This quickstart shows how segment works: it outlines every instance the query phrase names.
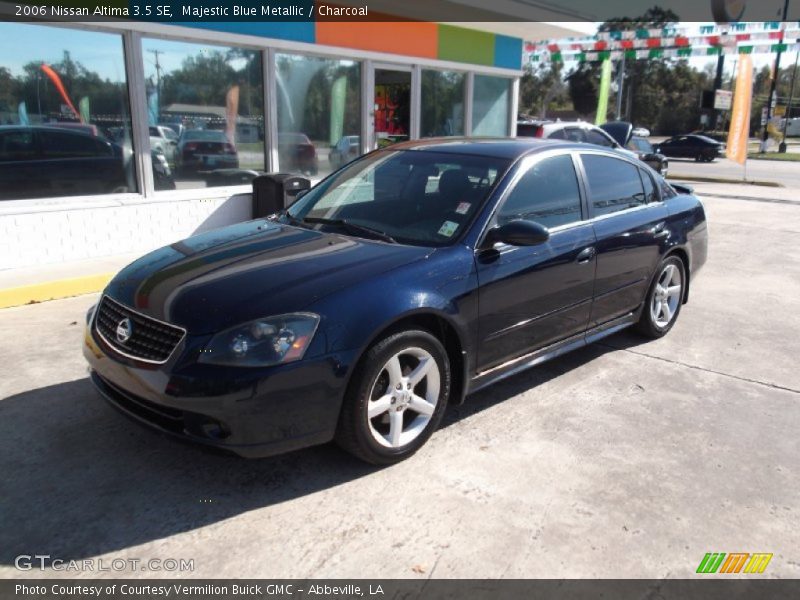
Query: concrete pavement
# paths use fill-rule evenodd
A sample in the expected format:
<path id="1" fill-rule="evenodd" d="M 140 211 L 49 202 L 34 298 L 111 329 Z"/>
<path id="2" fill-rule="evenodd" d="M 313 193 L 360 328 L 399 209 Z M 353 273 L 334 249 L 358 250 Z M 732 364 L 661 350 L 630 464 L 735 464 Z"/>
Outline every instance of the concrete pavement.
<path id="1" fill-rule="evenodd" d="M 692 286 L 690 299 L 672 332 L 662 340 L 647 343 L 627 332 L 522 374 L 469 397 L 466 405 L 450 409 L 440 430 L 420 453 L 402 464 L 381 470 L 362 465 L 330 445 L 258 462 L 219 456 L 157 437 L 126 420 L 97 398 L 87 380 L 80 349 L 84 313 L 96 296 L 86 296 L 0 311 L 0 469 L 0 577 L 41 576 L 13 569 L 15 555 L 41 553 L 60 558 L 194 558 L 195 571 L 180 573 L 117 572 L 45 573 L 48 577 L 182 576 L 187 577 L 691 577 L 706 552 L 773 552 L 765 577 L 800 577 L 800 401 L 800 335 L 800 206 L 708 197 L 706 201 L 711 235 L 709 262 Z"/>

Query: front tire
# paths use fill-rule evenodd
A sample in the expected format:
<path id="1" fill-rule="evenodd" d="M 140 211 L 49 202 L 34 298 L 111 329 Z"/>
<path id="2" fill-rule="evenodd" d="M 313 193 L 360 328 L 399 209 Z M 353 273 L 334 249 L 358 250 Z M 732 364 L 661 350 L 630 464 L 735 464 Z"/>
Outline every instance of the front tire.
<path id="1" fill-rule="evenodd" d="M 444 413 L 451 388 L 451 374 L 448 356 L 441 342 L 428 332 L 420 330 L 408 330 L 393 334 L 379 341 L 368 350 L 354 371 L 341 413 L 335 440 L 341 447 L 364 461 L 378 465 L 389 465 L 410 457 L 425 443 L 438 426 Z"/>
<path id="2" fill-rule="evenodd" d="M 684 264 L 682 260 L 674 255 L 663 260 L 660 264 L 647 295 L 640 319 L 636 327 L 641 334 L 652 339 L 663 337 L 672 328 L 678 317 L 683 302 L 686 277 Z"/>

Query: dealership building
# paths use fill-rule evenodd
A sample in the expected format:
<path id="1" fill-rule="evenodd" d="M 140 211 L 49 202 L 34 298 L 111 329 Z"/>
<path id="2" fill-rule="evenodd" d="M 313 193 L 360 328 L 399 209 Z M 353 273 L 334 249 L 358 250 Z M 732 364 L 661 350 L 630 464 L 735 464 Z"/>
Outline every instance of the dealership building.
<path id="1" fill-rule="evenodd" d="M 250 182 L 258 172 L 298 172 L 316 181 L 355 156 L 402 140 L 439 136 L 513 136 L 524 40 L 571 35 L 575 32 L 556 23 L 314 22 L 293 23 L 200 21 L 180 24 L 126 22 L 40 24 L 0 22 L 0 275 L 8 288 L 9 275 L 83 261 L 143 252 L 219 226 L 252 218 Z"/>

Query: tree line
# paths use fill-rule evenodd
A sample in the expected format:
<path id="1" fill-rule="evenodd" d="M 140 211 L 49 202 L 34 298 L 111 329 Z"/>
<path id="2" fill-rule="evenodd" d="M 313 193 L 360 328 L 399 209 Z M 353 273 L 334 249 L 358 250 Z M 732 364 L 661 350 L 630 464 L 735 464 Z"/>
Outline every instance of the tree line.
<path id="1" fill-rule="evenodd" d="M 626 61 L 622 90 L 621 117 L 658 135 L 672 135 L 686 133 L 703 128 L 714 129 L 713 112 L 700 106 L 703 90 L 713 90 L 716 70 L 713 62 L 701 70 L 695 68 L 685 59 L 661 58 Z M 565 66 L 561 63 L 526 65 L 520 83 L 520 112 L 538 118 L 545 118 L 562 115 L 594 121 L 597 109 L 601 64 L 585 61 L 565 71 Z M 621 18 L 609 20 L 600 26 L 600 31 L 661 27 L 678 22 L 678 17 L 671 11 L 652 8 L 636 19 Z M 772 75 L 770 67 L 764 66 L 755 74 L 751 115 L 751 133 L 756 134 L 761 128 L 761 112 L 767 101 Z M 779 106 L 788 102 L 795 67 L 793 65 L 779 70 L 776 94 Z M 733 90 L 735 73 L 731 68 L 737 59 L 737 55 L 727 55 L 725 60 L 730 72 L 722 82 L 722 89 Z M 611 90 L 607 118 L 612 121 L 616 116 L 616 103 L 618 91 Z M 720 128 L 726 129 L 731 114 L 721 111 Z M 800 101 L 794 99 L 791 116 L 800 116 Z M 800 80 L 795 91 L 800 96 Z M 707 117 L 706 125 L 701 121 L 704 113 Z M 621 67 L 616 63 L 614 74 Z"/>

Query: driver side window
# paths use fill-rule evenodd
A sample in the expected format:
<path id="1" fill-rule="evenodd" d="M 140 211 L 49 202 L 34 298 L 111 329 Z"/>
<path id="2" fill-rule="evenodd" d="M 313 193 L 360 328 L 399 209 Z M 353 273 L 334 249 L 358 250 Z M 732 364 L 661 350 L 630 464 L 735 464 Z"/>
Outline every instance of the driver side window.
<path id="1" fill-rule="evenodd" d="M 523 219 L 537 222 L 549 229 L 581 220 L 581 203 L 579 186 L 571 155 L 565 154 L 544 159 L 531 166 L 528 170 L 518 181 L 506 198 L 498 212 L 497 221 L 501 225 L 515 219 Z"/>

